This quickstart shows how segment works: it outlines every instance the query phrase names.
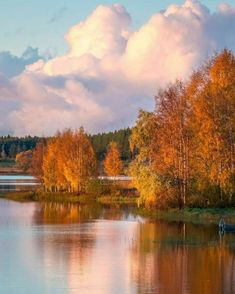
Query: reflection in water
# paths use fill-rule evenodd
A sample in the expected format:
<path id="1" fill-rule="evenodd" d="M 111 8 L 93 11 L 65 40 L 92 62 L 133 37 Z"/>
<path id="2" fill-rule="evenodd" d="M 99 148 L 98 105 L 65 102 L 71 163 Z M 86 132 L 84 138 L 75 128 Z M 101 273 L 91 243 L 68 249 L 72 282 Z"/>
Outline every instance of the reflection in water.
<path id="1" fill-rule="evenodd" d="M 211 227 L 197 226 L 190 224 L 171 224 L 163 222 L 149 223 L 140 226 L 138 234 L 139 238 L 136 249 L 132 251 L 132 261 L 134 261 L 131 270 L 133 279 L 138 286 L 138 293 L 231 293 L 235 293 L 235 274 L 234 253 L 232 249 L 228 247 L 227 241 L 235 239 L 226 236 L 221 240 L 218 234 L 217 227 Z"/>
<path id="2" fill-rule="evenodd" d="M 67 204 L 43 203 L 36 212 L 34 217 L 37 222 L 47 224 L 44 228 L 43 240 L 35 245 L 41 246 L 39 251 L 43 253 L 42 259 L 45 263 L 45 268 L 50 268 L 48 275 L 52 272 L 57 271 L 64 272 L 64 278 L 66 281 L 68 293 L 78 293 L 78 288 L 80 293 L 130 293 L 135 292 L 131 284 L 129 274 L 129 251 L 126 249 L 131 247 L 130 236 L 134 237 L 133 233 L 138 225 L 136 222 L 125 222 L 129 214 L 114 210 L 107 210 L 97 205 L 91 206 L 85 205 L 81 206 L 73 204 Z M 55 225 L 57 221 L 64 224 L 62 231 L 60 226 Z M 62 261 L 57 259 L 59 255 L 63 261 L 66 260 L 66 269 Z M 54 225 L 47 227 L 53 223 Z M 56 230 L 60 227 L 60 231 Z M 49 234 L 45 234 L 46 230 Z M 53 239 L 51 237 L 53 231 Z"/>
<path id="3" fill-rule="evenodd" d="M 63 224 L 78 223 L 87 222 L 94 219 L 99 217 L 102 213 L 100 205 L 83 205 L 83 206 L 75 204 L 65 203 L 67 204 L 49 202 L 45 202 L 38 205 L 38 209 L 35 211 L 34 220 L 35 223 L 44 224 Z"/>
<path id="4" fill-rule="evenodd" d="M 22 204 L 1 200 L 0 205 L 0 293 L 118 293 L 235 293 L 235 265 L 234 261 L 235 237 L 228 234 L 220 238 L 216 225 L 205 226 L 180 223 L 169 223 L 162 221 L 153 222 L 132 216 L 130 212 L 111 209 L 106 209 L 96 205 L 91 206 L 85 205 L 45 203 L 35 203 Z"/>

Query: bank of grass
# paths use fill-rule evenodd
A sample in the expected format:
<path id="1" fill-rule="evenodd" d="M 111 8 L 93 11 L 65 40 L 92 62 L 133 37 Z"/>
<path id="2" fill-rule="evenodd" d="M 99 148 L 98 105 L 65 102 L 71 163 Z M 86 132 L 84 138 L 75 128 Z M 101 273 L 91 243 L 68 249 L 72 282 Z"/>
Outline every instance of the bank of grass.
<path id="1" fill-rule="evenodd" d="M 160 210 L 137 207 L 137 198 L 132 195 L 123 196 L 121 195 L 106 195 L 95 197 L 91 195 L 79 195 L 68 193 L 51 193 L 45 192 L 39 189 L 39 190 L 23 192 L 8 192 L 0 193 L 0 197 L 3 198 L 21 202 L 30 201 L 44 202 L 71 203 L 87 204 L 96 202 L 108 207 L 123 208 L 128 208 L 134 214 L 148 218 L 151 220 L 162 219 L 171 222 L 188 222 L 197 224 L 216 223 L 223 217 L 227 223 L 235 223 L 235 208 L 186 208 L 181 210 L 175 209 Z"/>
<path id="2" fill-rule="evenodd" d="M 87 203 L 92 200 L 90 199 L 89 199 L 88 195 L 78 195 L 70 193 L 50 193 L 39 190 L 34 190 L 36 191 L 24 191 L 8 192 L 0 193 L 0 198 L 23 202 L 28 201 L 44 202 L 45 201 L 49 202 L 66 203 Z"/>
<path id="3" fill-rule="evenodd" d="M 0 162 L 0 168 L 5 168 L 14 167 L 15 165 L 15 160 L 13 159 L 2 159 L 1 157 Z"/>
<path id="4" fill-rule="evenodd" d="M 35 192 L 31 191 L 23 192 L 13 191 L 15 192 L 1 192 L 0 194 L 0 198 L 2 198 L 17 201 L 21 202 L 36 201 L 35 196 Z"/>
<path id="5" fill-rule="evenodd" d="M 134 207 L 136 204 L 136 197 L 132 197 L 116 195 L 108 195 L 95 197 L 89 194 L 79 195 L 71 193 L 62 192 L 56 193 L 45 192 L 40 190 L 32 191 L 26 191 L 8 192 L 0 193 L 0 198 L 3 198 L 11 200 L 20 201 L 36 201 L 40 202 L 41 201 L 65 203 L 90 203 L 97 202 L 101 204 L 108 205 L 128 205 L 132 204 Z"/>
<path id="6" fill-rule="evenodd" d="M 143 208 L 134 208 L 133 213 L 154 220 L 155 219 L 160 219 L 172 222 L 172 221 L 179 222 L 188 222 L 198 224 L 214 223 L 218 223 L 222 217 L 228 223 L 235 223 L 235 208 L 185 208 L 181 210 L 177 209 L 157 210 L 151 210 Z"/>
<path id="7" fill-rule="evenodd" d="M 21 170 L 17 167 L 14 159 L 4 159 L 0 158 L 0 174 L 5 174 L 3 175 L 10 174 L 21 174 L 22 172 L 22 170 Z"/>
<path id="8" fill-rule="evenodd" d="M 101 196 L 96 199 L 99 203 L 107 205 L 126 205 L 131 206 L 129 205 L 136 206 L 137 202 L 137 198 L 135 197 L 119 196 L 115 196 L 109 195 L 111 196 Z"/>

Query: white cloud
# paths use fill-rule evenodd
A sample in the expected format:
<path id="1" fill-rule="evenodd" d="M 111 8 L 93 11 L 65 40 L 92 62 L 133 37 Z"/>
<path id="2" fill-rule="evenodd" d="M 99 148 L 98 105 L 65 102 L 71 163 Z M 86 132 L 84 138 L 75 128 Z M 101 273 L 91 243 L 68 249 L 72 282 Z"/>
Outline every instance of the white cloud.
<path id="1" fill-rule="evenodd" d="M 70 55 L 79 57 L 85 54 L 90 54 L 98 58 L 102 58 L 107 55 L 114 54 L 120 54 L 124 52 L 127 41 L 128 40 L 130 23 L 131 23 L 131 19 L 129 15 L 124 8 L 124 7 L 118 4 L 115 4 L 111 6 L 99 6 L 85 21 L 78 24 L 71 28 L 67 34 L 66 34 L 65 38 L 70 46 Z"/>
<path id="2" fill-rule="evenodd" d="M 65 37 L 70 49 L 66 55 L 57 57 L 47 61 L 40 60 L 27 66 L 24 72 L 10 81 L 4 81 L 5 89 L 0 91 L 0 100 L 4 108 L 4 121 L 0 125 L 0 130 L 10 130 L 17 135 L 30 134 L 46 135 L 55 133 L 59 129 L 66 127 L 78 127 L 82 125 L 90 132 L 104 131 L 130 125 L 135 121 L 137 112 L 140 107 L 151 109 L 153 105 L 153 96 L 158 88 L 178 78 L 184 78 L 196 67 L 200 65 L 205 59 L 216 51 L 226 47 L 235 51 L 235 9 L 225 4 L 219 6 L 217 11 L 212 13 L 197 0 L 187 0 L 182 6 L 171 5 L 164 12 L 156 13 L 137 31 L 131 31 L 131 18 L 123 6 L 117 4 L 109 6 L 100 6 L 84 21 L 71 28 Z"/>

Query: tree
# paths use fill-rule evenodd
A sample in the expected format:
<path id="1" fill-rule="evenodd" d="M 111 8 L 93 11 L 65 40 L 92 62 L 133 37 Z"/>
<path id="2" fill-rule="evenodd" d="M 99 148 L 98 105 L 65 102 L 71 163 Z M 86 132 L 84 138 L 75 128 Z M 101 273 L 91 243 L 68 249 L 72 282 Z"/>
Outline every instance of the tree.
<path id="1" fill-rule="evenodd" d="M 78 129 L 80 130 L 73 133 L 70 139 L 64 141 L 64 159 L 65 159 L 63 164 L 64 168 L 64 173 L 65 177 L 70 184 L 72 191 L 80 193 L 84 191 L 87 184 L 90 179 L 96 175 L 97 169 L 97 164 L 95 154 L 92 146 L 90 141 L 89 141 L 88 137 L 85 133 L 83 128 Z"/>
<path id="2" fill-rule="evenodd" d="M 57 151 L 57 145 L 56 138 L 52 139 L 48 142 L 48 144 L 47 149 L 44 156 L 43 157 L 43 163 L 42 167 L 43 171 L 43 180 L 45 188 L 51 192 L 53 192 L 57 190 L 58 186 L 58 171 L 57 158 L 57 154 L 56 149 Z"/>
<path id="3" fill-rule="evenodd" d="M 46 140 L 41 139 L 37 144 L 34 150 L 33 149 L 32 162 L 32 174 L 36 177 L 41 181 L 43 180 L 43 160 L 44 154 L 46 150 Z"/>
<path id="4" fill-rule="evenodd" d="M 16 156 L 17 148 L 15 144 L 13 142 L 10 146 L 9 151 L 9 157 L 11 158 L 15 158 Z"/>
<path id="5" fill-rule="evenodd" d="M 32 156 L 32 151 L 30 150 L 22 152 L 21 152 L 16 155 L 16 166 L 24 172 L 29 172 L 30 168 L 31 170 Z"/>
<path id="6" fill-rule="evenodd" d="M 117 131 L 105 133 L 100 133 L 90 136 L 89 137 L 92 143 L 97 156 L 98 160 L 103 160 L 105 156 L 107 151 L 107 147 L 112 141 L 116 142 L 119 148 L 121 158 L 124 160 L 130 160 L 131 158 L 130 148 L 129 143 L 129 139 L 131 132 L 131 128 L 126 128 L 128 129 L 122 129 Z"/>
<path id="7" fill-rule="evenodd" d="M 109 145 L 107 154 L 104 161 L 104 167 L 105 173 L 109 176 L 117 176 L 121 174 L 123 166 L 122 167 L 122 162 L 120 158 L 120 153 L 116 143 L 115 142 L 111 142 Z"/>
<path id="8" fill-rule="evenodd" d="M 5 159 L 6 157 L 5 147 L 3 143 L 1 150 L 2 148 L 1 153 L 1 158 Z"/>
<path id="9" fill-rule="evenodd" d="M 235 185 L 235 66 L 235 57 L 232 52 L 225 50 L 214 57 L 190 77 L 188 81 L 183 82 L 177 81 L 173 84 L 158 92 L 156 99 L 156 105 L 154 113 L 147 113 L 141 112 L 131 136 L 131 146 L 135 154 L 135 159 L 131 165 L 130 171 L 134 178 L 134 182 L 139 191 L 144 204 L 158 205 L 167 200 L 169 205 L 178 203 L 179 208 L 191 202 L 197 195 L 200 205 L 234 203 Z M 148 185 L 140 181 L 148 181 Z M 164 190 L 165 196 L 161 195 Z"/>
<path id="10" fill-rule="evenodd" d="M 84 192 L 87 184 L 96 174 L 96 157 L 92 146 L 82 127 L 78 131 L 72 132 L 71 130 L 67 130 L 61 133 L 58 133 L 56 137 L 52 139 L 48 142 L 47 150 L 43 159 L 43 178 L 46 189 L 53 191 L 68 191 L 80 193 Z"/>
<path id="11" fill-rule="evenodd" d="M 140 185 L 141 179 L 132 171 L 135 166 L 137 171 L 141 171 L 142 178 L 152 178 L 148 176 L 153 173 L 156 187 L 153 191 L 155 190 L 155 205 L 160 206 L 165 206 L 167 201 L 172 197 L 168 197 L 171 193 L 180 208 L 184 206 L 186 202 L 189 173 L 189 159 L 190 131 L 188 127 L 189 113 L 189 107 L 185 93 L 184 84 L 178 81 L 175 84 L 171 85 L 164 90 L 160 90 L 156 98 L 156 107 L 155 112 L 151 113 L 141 112 L 138 119 L 137 124 L 132 133 L 131 142 L 131 147 L 137 148 L 138 154 L 132 167 L 131 172 L 140 187 L 144 187 L 144 185 Z M 145 200 L 145 204 L 154 201 L 148 199 L 154 197 L 146 194 Z M 147 177 L 143 176 L 144 171 Z"/>
<path id="12" fill-rule="evenodd" d="M 162 178 L 160 174 L 153 169 L 152 160 L 152 145 L 154 133 L 157 126 L 155 114 L 141 110 L 138 117 L 136 124 L 132 131 L 132 134 L 130 138 L 130 146 L 133 153 L 135 157 L 129 166 L 128 171 L 129 175 L 134 179 L 132 181 L 134 186 L 139 192 L 140 195 L 138 200 L 138 204 L 149 208 L 152 207 L 167 207 L 172 196 L 169 183 L 168 183 Z"/>
<path id="13" fill-rule="evenodd" d="M 175 195 L 179 208 L 181 208 L 185 205 L 188 192 L 188 185 L 191 159 L 192 155 L 190 151 L 190 147 L 191 133 L 189 128 L 190 106 L 185 91 L 185 87 L 183 83 L 178 80 L 175 84 L 171 85 L 164 90 L 159 92 L 156 98 L 156 109 L 154 114 L 156 122 L 150 146 L 151 146 L 151 161 L 152 169 L 163 178 L 166 183 L 170 183 Z"/>
<path id="14" fill-rule="evenodd" d="M 195 158 L 198 158 L 195 170 L 199 176 L 200 183 L 206 183 L 202 187 L 210 185 L 219 188 L 220 198 L 221 202 L 228 193 L 230 203 L 235 190 L 234 176 L 235 172 L 234 168 L 235 164 L 235 74 L 235 58 L 232 52 L 225 50 L 213 58 L 201 71 L 201 76 L 203 76 L 194 95 L 191 99 L 192 103 L 192 116 L 191 120 L 195 138 Z"/>
<path id="15" fill-rule="evenodd" d="M 163 194 L 161 190 L 161 183 L 157 175 L 154 171 L 152 171 L 148 164 L 144 164 L 137 160 L 133 162 L 132 162 L 129 167 L 129 172 L 133 179 L 132 182 L 135 188 L 140 192 L 140 196 L 138 200 L 138 205 L 144 204 L 147 208 L 153 207 L 158 205 L 159 207 L 160 201 L 159 196 Z M 161 204 L 163 207 L 162 203 Z"/>

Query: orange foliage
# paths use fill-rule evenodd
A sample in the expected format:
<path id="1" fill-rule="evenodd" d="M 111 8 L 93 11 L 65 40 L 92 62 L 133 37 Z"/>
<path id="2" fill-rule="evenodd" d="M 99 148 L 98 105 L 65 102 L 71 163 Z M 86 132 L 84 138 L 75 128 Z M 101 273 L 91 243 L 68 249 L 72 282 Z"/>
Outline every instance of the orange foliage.
<path id="1" fill-rule="evenodd" d="M 121 174 L 123 166 L 122 167 L 122 162 L 120 158 L 120 153 L 117 145 L 115 142 L 111 142 L 109 145 L 108 150 L 106 157 L 104 161 L 104 165 L 105 173 L 109 176 L 117 176 Z"/>
<path id="2" fill-rule="evenodd" d="M 221 54 L 212 59 L 208 66 L 201 71 L 204 77 L 198 88 L 196 96 L 192 98 L 192 115 L 191 120 L 195 138 L 195 159 L 197 159 L 195 168 L 200 175 L 201 181 L 204 180 L 207 184 L 210 183 L 219 187 L 221 194 L 221 201 L 223 198 L 223 193 L 228 193 L 231 199 L 235 189 L 234 177 L 235 151 L 235 63 L 235 57 L 231 52 L 224 50 Z"/>
<path id="3" fill-rule="evenodd" d="M 40 180 L 42 180 L 43 176 L 43 159 L 44 153 L 46 149 L 46 145 L 45 141 L 41 140 L 42 141 L 38 142 L 34 150 L 33 149 L 32 160 L 32 174 Z"/>
<path id="4" fill-rule="evenodd" d="M 160 91 L 156 97 L 156 110 L 151 114 L 145 115 L 145 121 L 139 119 L 132 135 L 131 141 L 137 148 L 139 153 L 132 168 L 140 170 L 142 164 L 147 174 L 152 171 L 158 179 L 157 185 L 161 184 L 164 189 L 151 189 L 157 193 L 165 189 L 165 195 L 172 194 L 180 207 L 186 204 L 192 193 L 201 194 L 205 197 L 204 202 L 210 204 L 210 197 L 219 204 L 226 200 L 231 204 L 235 191 L 235 57 L 232 52 L 225 50 L 220 54 L 214 57 L 203 67 L 192 75 L 187 82 L 177 82 Z M 214 191 L 217 195 L 213 198 L 208 191 Z M 160 199 L 159 195 L 155 199 Z"/>
<path id="5" fill-rule="evenodd" d="M 32 155 L 32 151 L 30 150 L 22 152 L 21 152 L 16 155 L 16 163 L 17 167 L 25 172 L 27 172 L 31 169 Z"/>
<path id="6" fill-rule="evenodd" d="M 54 138 L 49 141 L 46 153 L 43 160 L 44 183 L 46 188 L 51 191 L 65 191 L 80 192 L 84 191 L 87 183 L 96 173 L 96 160 L 93 148 L 87 136 L 82 128 L 78 131 L 72 132 L 71 130 L 67 130 L 62 133 L 60 133 Z"/>

